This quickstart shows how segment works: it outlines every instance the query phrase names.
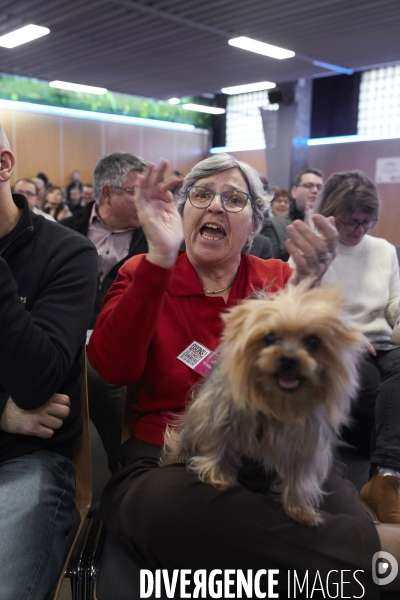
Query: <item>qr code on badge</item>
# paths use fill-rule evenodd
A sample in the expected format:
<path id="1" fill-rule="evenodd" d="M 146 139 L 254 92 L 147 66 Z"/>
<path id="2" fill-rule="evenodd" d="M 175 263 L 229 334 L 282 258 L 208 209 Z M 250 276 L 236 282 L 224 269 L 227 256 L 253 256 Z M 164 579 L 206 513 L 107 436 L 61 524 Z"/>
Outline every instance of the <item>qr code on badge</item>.
<path id="1" fill-rule="evenodd" d="M 196 367 L 211 351 L 207 348 L 194 340 L 177 358 L 183 362 L 188 366 L 192 368 Z"/>

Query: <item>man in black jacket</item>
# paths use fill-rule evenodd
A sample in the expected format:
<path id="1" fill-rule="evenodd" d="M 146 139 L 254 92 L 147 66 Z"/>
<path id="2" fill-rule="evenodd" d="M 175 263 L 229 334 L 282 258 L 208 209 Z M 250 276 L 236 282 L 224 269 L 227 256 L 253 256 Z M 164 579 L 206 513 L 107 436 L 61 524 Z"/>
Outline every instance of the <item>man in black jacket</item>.
<path id="1" fill-rule="evenodd" d="M 104 297 L 115 279 L 119 269 L 125 261 L 136 254 L 147 253 L 148 249 L 147 242 L 139 223 L 133 200 L 138 174 L 146 168 L 146 161 L 129 153 L 116 152 L 102 158 L 95 167 L 93 180 L 95 201 L 90 203 L 71 217 L 61 220 L 62 224 L 75 230 L 88 237 L 95 245 L 99 255 L 98 272 L 98 285 L 95 304 L 90 326 L 91 331 L 99 314 Z M 108 458 L 108 466 L 111 472 L 116 472 L 118 465 L 118 451 L 121 440 L 121 427 L 125 402 L 126 388 L 106 383 L 89 363 L 88 368 L 88 383 L 90 416 L 100 436 Z"/>
<path id="2" fill-rule="evenodd" d="M 82 349 L 94 302 L 97 259 L 95 249 L 89 241 L 30 211 L 25 196 L 11 194 L 10 180 L 15 160 L 4 132 L 0 126 L 0 541 L 0 595 L 3 600 L 23 599 L 43 600 L 59 574 L 64 556 L 66 539 L 71 524 L 74 507 L 75 482 L 72 458 L 74 441 L 81 432 L 80 391 Z"/>

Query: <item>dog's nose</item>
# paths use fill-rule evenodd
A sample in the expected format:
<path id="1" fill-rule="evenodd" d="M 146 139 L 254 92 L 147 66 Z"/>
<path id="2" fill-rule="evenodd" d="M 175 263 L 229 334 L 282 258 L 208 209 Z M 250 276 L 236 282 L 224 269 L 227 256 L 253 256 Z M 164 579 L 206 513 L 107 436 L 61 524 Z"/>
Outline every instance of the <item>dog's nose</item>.
<path id="1" fill-rule="evenodd" d="M 291 369 L 295 368 L 298 364 L 299 363 L 298 358 L 288 355 L 283 355 L 279 357 L 279 362 L 281 369 Z"/>

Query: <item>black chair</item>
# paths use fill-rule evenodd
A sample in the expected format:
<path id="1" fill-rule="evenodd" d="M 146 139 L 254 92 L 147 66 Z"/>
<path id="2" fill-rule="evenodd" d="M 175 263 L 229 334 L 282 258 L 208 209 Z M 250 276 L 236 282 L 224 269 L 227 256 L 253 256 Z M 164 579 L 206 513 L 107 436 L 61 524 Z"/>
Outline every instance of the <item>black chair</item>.
<path id="1" fill-rule="evenodd" d="M 76 546 L 81 535 L 82 530 L 90 509 L 92 498 L 92 478 L 91 455 L 89 428 L 86 355 L 85 351 L 82 376 L 81 399 L 81 410 L 83 425 L 82 432 L 75 442 L 73 462 L 76 470 L 76 506 L 73 518 L 73 523 L 67 539 L 67 548 L 63 568 L 57 581 L 45 600 L 57 600 L 64 577 L 71 577 L 71 587 L 73 600 L 81 600 L 80 596 L 74 596 L 74 589 L 73 572 L 68 569 Z"/>

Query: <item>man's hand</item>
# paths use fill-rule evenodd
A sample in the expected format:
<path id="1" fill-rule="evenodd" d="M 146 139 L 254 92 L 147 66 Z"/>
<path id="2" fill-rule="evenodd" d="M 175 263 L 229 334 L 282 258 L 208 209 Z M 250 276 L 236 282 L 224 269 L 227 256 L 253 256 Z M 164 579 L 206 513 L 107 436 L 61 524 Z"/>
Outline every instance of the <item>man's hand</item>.
<path id="1" fill-rule="evenodd" d="M 55 430 L 59 429 L 63 425 L 63 421 L 67 418 L 70 412 L 70 400 L 67 395 L 55 393 L 45 404 L 38 408 L 33 410 L 24 410 L 19 408 L 9 396 L 0 421 L 0 430 L 10 433 L 25 435 L 32 435 L 46 439 L 53 436 Z"/>

